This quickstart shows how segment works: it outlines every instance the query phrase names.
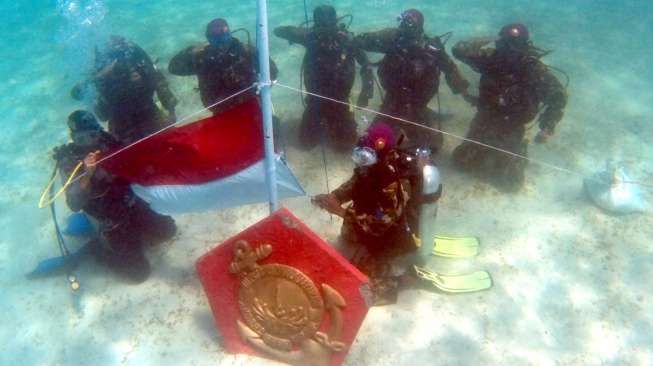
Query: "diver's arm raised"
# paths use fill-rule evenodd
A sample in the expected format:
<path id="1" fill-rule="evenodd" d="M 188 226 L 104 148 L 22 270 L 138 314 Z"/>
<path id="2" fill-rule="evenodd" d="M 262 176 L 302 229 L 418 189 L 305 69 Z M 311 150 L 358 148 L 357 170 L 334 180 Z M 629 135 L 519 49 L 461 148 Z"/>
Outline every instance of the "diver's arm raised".
<path id="1" fill-rule="evenodd" d="M 484 47 L 494 41 L 494 38 L 486 37 L 476 38 L 470 40 L 458 42 L 452 49 L 452 53 L 455 58 L 471 67 L 473 69 L 478 72 L 482 66 L 490 61 L 494 56 L 496 51 L 492 48 L 486 48 Z"/>
<path id="2" fill-rule="evenodd" d="M 387 28 L 380 31 L 360 34 L 354 38 L 357 46 L 362 49 L 369 52 L 386 53 L 390 52 L 391 49 L 395 43 L 397 38 L 398 30 L 394 28 Z"/>
<path id="3" fill-rule="evenodd" d="M 285 39 L 291 44 L 295 43 L 305 45 L 308 32 L 306 28 L 299 27 L 295 26 L 282 26 L 275 28 L 273 32 L 275 36 Z"/>
<path id="4" fill-rule="evenodd" d="M 168 71 L 172 74 L 182 76 L 188 76 L 193 75 L 197 73 L 195 66 L 195 58 L 198 52 L 204 48 L 202 47 L 194 46 L 190 46 L 180 52 L 172 58 L 168 66 Z"/>

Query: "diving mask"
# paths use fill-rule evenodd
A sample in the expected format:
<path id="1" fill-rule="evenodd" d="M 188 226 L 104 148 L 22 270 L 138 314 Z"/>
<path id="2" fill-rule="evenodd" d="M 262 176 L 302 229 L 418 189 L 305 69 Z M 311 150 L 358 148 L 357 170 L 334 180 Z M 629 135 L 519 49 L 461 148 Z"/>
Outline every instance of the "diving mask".
<path id="1" fill-rule="evenodd" d="M 352 153 L 352 159 L 356 165 L 356 166 L 361 167 L 365 167 L 373 165 L 378 162 L 378 157 L 376 151 L 371 148 L 367 147 L 355 147 Z"/>
<path id="2" fill-rule="evenodd" d="M 208 39 L 209 43 L 213 46 L 218 48 L 225 45 L 226 44 L 232 39 L 232 36 L 230 32 L 226 32 L 218 35 L 215 35 Z"/>
<path id="3" fill-rule="evenodd" d="M 80 131 L 71 131 L 71 137 L 74 142 L 75 143 L 81 146 L 94 146 L 100 141 L 101 137 L 101 131 L 97 130 L 82 130 Z"/>

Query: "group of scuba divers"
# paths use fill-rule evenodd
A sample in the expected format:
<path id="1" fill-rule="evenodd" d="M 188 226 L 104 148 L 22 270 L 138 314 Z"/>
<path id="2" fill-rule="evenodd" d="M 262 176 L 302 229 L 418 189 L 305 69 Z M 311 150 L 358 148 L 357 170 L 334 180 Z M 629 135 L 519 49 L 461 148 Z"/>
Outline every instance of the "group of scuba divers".
<path id="1" fill-rule="evenodd" d="M 443 143 L 438 116 L 427 105 L 438 92 L 441 72 L 452 91 L 477 108 L 465 141 L 452 152 L 456 167 L 485 176 L 507 191 L 518 191 L 523 184 L 526 160 L 488 147 L 492 146 L 525 157 L 527 153 L 526 127 L 537 118 L 540 130 L 534 141 L 542 143 L 553 135 L 567 101 L 565 88 L 540 59 L 547 53 L 532 45 L 527 27 L 522 24 L 508 24 L 501 29 L 497 37 L 474 39 L 457 43 L 452 50 L 453 57 L 480 74 L 478 97 L 469 92 L 469 84 L 445 49 L 443 38 L 425 35 L 423 13 L 414 9 L 407 10 L 398 17 L 398 26 L 355 36 L 342 24 L 333 6 L 315 7 L 312 24 L 277 27 L 273 35 L 306 47 L 302 68 L 303 82 L 308 94 L 298 134 L 299 146 L 308 150 L 323 142 L 339 151 L 351 151 L 356 166 L 352 177 L 333 192 L 312 197 L 312 202 L 330 213 L 344 218 L 341 236 L 344 247 L 352 249 L 351 261 L 371 278 L 376 304 L 391 303 L 408 271 L 396 267 L 416 251 L 420 206 L 438 201 L 442 190 L 436 169 L 424 169 Z M 75 111 L 68 119 L 72 142 L 55 149 L 55 159 L 63 177 L 69 177 L 80 160 L 86 173 L 66 190 L 66 200 L 71 210 L 84 212 L 99 222 L 100 234 L 92 252 L 98 260 L 133 281 L 140 282 L 148 277 L 150 269 L 143 251 L 145 246 L 170 239 L 177 232 L 173 218 L 156 213 L 130 190 L 128 183 L 108 173 L 95 163 L 102 154 L 134 142 L 174 123 L 177 100 L 171 92 L 165 78 L 142 48 L 121 37 L 112 37 L 105 50 L 96 50 L 95 70 L 91 77 L 73 88 L 72 97 L 80 99 L 94 90 L 95 112 Z M 216 115 L 257 95 L 254 88 L 218 104 L 226 98 L 253 85 L 258 78 L 256 49 L 234 37 L 225 19 L 214 19 L 206 27 L 207 44 L 185 48 L 171 59 L 167 68 L 170 74 L 184 76 L 197 75 L 202 103 Z M 378 78 L 383 91 L 380 113 L 361 137 L 357 136 L 356 122 L 349 106 L 332 100 L 348 103 L 355 79 L 356 63 L 360 65 L 361 91 L 356 104 L 365 108 L 373 95 L 375 80 L 372 67 L 378 66 Z M 366 52 L 384 54 L 378 65 L 369 62 Z M 95 116 L 108 122 L 108 131 L 104 130 Z M 387 114 L 416 124 L 408 124 L 383 116 Z M 272 80 L 276 78 L 277 68 L 271 61 Z M 155 92 L 165 113 L 154 101 Z"/>

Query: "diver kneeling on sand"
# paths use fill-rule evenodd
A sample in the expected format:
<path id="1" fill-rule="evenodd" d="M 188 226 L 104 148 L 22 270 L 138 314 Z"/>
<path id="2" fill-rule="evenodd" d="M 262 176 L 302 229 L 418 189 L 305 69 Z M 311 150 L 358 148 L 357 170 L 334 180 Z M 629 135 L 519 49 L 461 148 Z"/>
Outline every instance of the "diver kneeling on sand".
<path id="1" fill-rule="evenodd" d="M 398 17 L 399 23 L 398 27 L 384 29 L 379 31 L 360 34 L 356 38 L 359 47 L 368 52 L 375 52 L 385 54 L 378 67 L 378 77 L 385 92 L 380 110 L 383 113 L 431 127 L 440 128 L 440 121 L 428 107 L 428 103 L 439 92 L 440 78 L 442 73 L 449 87 L 454 94 L 466 95 L 469 84 L 464 78 L 445 50 L 444 41 L 439 37 L 431 37 L 425 34 L 424 28 L 425 22 L 423 14 L 415 9 L 408 9 Z M 424 129 L 417 125 L 404 124 L 400 126 L 394 121 L 389 122 L 396 131 L 400 130 L 407 136 L 405 144 L 412 147 L 429 148 L 434 155 L 443 146 L 443 134 L 425 134 Z"/>
<path id="2" fill-rule="evenodd" d="M 176 225 L 171 217 L 160 215 L 151 210 L 146 202 L 135 196 L 127 182 L 111 174 L 96 164 L 100 154 L 116 149 L 120 146 L 113 136 L 104 131 L 91 113 L 79 110 L 72 113 L 68 119 L 72 142 L 55 148 L 54 156 L 61 175 L 65 180 L 82 168 L 81 176 L 67 184 L 66 195 L 66 203 L 73 212 L 81 211 L 98 221 L 100 235 L 91 242 L 91 251 L 97 260 L 131 281 L 139 283 L 147 279 L 150 272 L 149 264 L 143 252 L 144 244 L 157 244 L 169 239 L 176 233 Z"/>
<path id="3" fill-rule="evenodd" d="M 169 125 L 175 121 L 175 108 L 177 104 L 177 100 L 170 90 L 167 80 L 146 52 L 136 44 L 120 36 L 112 36 L 106 46 L 96 49 L 95 56 L 95 68 L 91 78 L 75 85 L 71 92 L 72 97 L 79 100 L 84 97 L 86 87 L 93 85 L 98 93 L 95 103 L 95 112 L 100 119 L 108 121 L 108 129 L 122 144 L 128 144 L 152 134 Z M 167 112 L 163 113 L 154 101 L 154 93 Z"/>
<path id="4" fill-rule="evenodd" d="M 352 157 L 357 166 L 352 177 L 332 193 L 318 195 L 313 198 L 314 204 L 344 219 L 340 236 L 346 250 L 354 253 L 349 258 L 361 271 L 370 277 L 375 305 L 382 305 L 396 302 L 398 290 L 403 279 L 409 279 L 415 274 L 412 268 L 419 260 L 418 246 L 413 233 L 416 231 L 419 206 L 424 202 L 420 189 L 423 180 L 421 174 L 429 159 L 429 153 L 421 154 L 412 154 L 397 148 L 398 143 L 391 127 L 383 123 L 376 123 L 370 127 L 365 135 L 361 137 L 354 150 Z M 437 201 L 442 191 L 438 178 L 437 187 L 428 197 L 431 203 Z M 341 206 L 348 202 L 352 202 L 346 209 Z"/>
<path id="5" fill-rule="evenodd" d="M 175 55 L 169 63 L 168 69 L 171 74 L 181 76 L 197 75 L 198 82 L 201 99 L 205 107 L 210 108 L 213 113 L 217 114 L 256 96 L 256 89 L 250 89 L 246 92 L 233 96 L 253 85 L 258 79 L 257 51 L 250 43 L 244 44 L 232 34 L 238 30 L 232 31 L 225 19 L 217 18 L 207 24 L 205 34 L 208 44 L 187 47 Z M 276 79 L 278 71 L 273 61 L 270 59 L 270 67 L 271 79 Z"/>
<path id="6" fill-rule="evenodd" d="M 499 188 L 509 191 L 518 191 L 523 186 L 527 152 L 527 142 L 524 138 L 527 124 L 534 120 L 539 113 L 539 132 L 535 141 L 543 144 L 552 135 L 557 124 L 562 119 L 567 100 L 565 88 L 540 59 L 548 53 L 533 46 L 529 38 L 528 29 L 522 24 L 508 24 L 501 29 L 498 41 L 491 38 L 483 38 L 460 42 L 454 46 L 452 55 L 481 74 L 478 100 L 467 99 L 477 106 L 477 111 L 466 137 L 475 141 L 465 141 L 454 150 L 453 157 L 456 164 L 461 169 L 492 174 L 497 181 Z M 509 152 L 493 150 L 477 142 L 498 148 Z M 495 41 L 495 48 L 485 48 L 492 41 Z"/>
<path id="7" fill-rule="evenodd" d="M 314 8 L 313 27 L 282 26 L 275 29 L 274 34 L 279 37 L 306 47 L 301 73 L 306 89 L 309 93 L 313 93 L 343 102 L 348 102 L 355 79 L 356 61 L 361 65 L 361 91 L 356 105 L 366 108 L 369 100 L 373 95 L 373 73 L 365 53 L 359 47 L 345 25 L 339 24 L 335 9 L 329 5 L 322 5 Z M 320 143 L 321 139 L 328 138 L 327 142 L 340 151 L 350 151 L 357 141 L 356 124 L 353 111 L 345 104 L 340 104 L 309 95 L 305 101 L 306 106 L 302 118 L 299 135 L 300 146 L 305 149 L 311 149 Z"/>

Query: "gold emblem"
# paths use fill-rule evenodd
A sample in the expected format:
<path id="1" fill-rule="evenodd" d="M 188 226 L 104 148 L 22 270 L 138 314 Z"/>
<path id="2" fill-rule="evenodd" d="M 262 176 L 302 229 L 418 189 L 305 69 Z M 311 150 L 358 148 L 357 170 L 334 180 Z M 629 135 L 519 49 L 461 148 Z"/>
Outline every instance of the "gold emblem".
<path id="1" fill-rule="evenodd" d="M 289 364 L 300 366 L 310 365 L 321 366 L 329 365 L 332 353 L 344 350 L 345 346 L 339 339 L 341 334 L 343 322 L 341 309 L 346 306 L 344 299 L 337 291 L 325 284 L 321 284 L 321 292 L 311 279 L 296 268 L 280 264 L 259 265 L 257 261 L 266 258 L 272 251 L 272 246 L 265 244 L 253 249 L 248 242 L 241 240 L 236 243 L 234 260 L 230 266 L 230 272 L 240 276 L 239 305 L 244 322 L 237 321 L 241 337 L 257 349 Z M 330 330 L 326 333 L 318 331 L 325 311 L 330 315 Z"/>

